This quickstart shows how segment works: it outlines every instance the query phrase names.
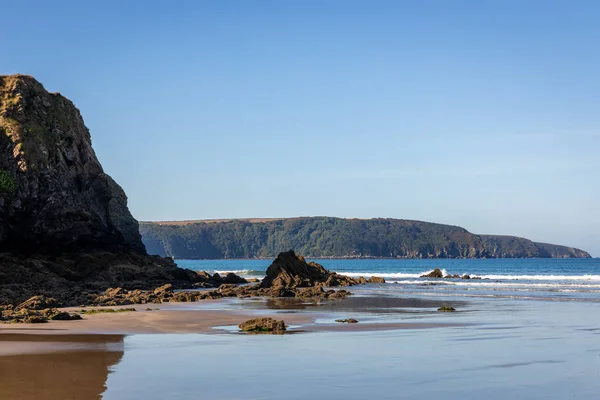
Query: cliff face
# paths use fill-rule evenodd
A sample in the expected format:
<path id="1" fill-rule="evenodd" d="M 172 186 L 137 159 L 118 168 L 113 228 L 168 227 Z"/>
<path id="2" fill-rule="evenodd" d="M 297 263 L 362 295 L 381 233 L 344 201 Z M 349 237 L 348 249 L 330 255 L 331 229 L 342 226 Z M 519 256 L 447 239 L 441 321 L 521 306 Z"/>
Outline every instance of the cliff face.
<path id="1" fill-rule="evenodd" d="M 576 257 L 587 258 L 589 254 L 581 250 L 567 247 L 537 243 L 518 237 L 473 234 L 461 227 L 416 221 L 392 219 L 346 219 L 323 217 L 308 217 L 274 220 L 235 220 L 215 222 L 175 223 L 141 223 L 140 228 L 145 243 L 150 253 L 191 259 L 272 257 L 287 248 L 292 248 L 310 258 L 327 257 L 452 258 L 543 258 L 554 257 L 569 258 Z"/>
<path id="2" fill-rule="evenodd" d="M 0 77 L 0 252 L 5 251 L 27 254 L 32 252 L 59 253 L 76 249 L 94 249 L 115 250 L 132 249 L 139 252 L 145 252 L 138 230 L 138 223 L 131 215 L 127 207 L 127 198 L 121 187 L 109 176 L 105 174 L 92 148 L 90 135 L 77 108 L 70 101 L 59 94 L 48 93 L 36 80 L 28 76 L 17 75 Z"/>
<path id="3" fill-rule="evenodd" d="M 73 298 L 87 290 L 101 290 L 113 285 L 134 288 L 148 288 L 169 282 L 184 285 L 190 281 L 190 272 L 176 267 L 172 260 L 148 256 L 141 241 L 138 224 L 129 211 L 125 192 L 111 177 L 105 174 L 92 148 L 90 134 L 79 112 L 72 102 L 59 94 L 48 93 L 38 81 L 28 75 L 0 76 L 0 304 L 21 301 L 31 295 L 47 294 L 65 301 L 78 301 Z"/>

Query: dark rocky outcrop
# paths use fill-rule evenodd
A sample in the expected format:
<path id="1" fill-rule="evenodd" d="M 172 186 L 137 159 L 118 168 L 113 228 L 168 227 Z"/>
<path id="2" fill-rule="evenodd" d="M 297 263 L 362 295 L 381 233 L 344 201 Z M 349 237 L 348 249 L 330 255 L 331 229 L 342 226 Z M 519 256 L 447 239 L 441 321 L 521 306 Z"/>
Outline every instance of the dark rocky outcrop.
<path id="1" fill-rule="evenodd" d="M 146 289 L 169 282 L 183 287 L 191 285 L 196 279 L 196 273 L 178 268 L 172 260 L 147 255 L 139 233 L 138 224 L 129 211 L 125 193 L 119 185 L 103 171 L 91 145 L 91 137 L 77 108 L 67 99 L 59 94 L 47 92 L 41 84 L 31 77 L 22 75 L 0 76 L 0 304 L 17 303 L 37 294 L 50 295 L 63 304 L 72 296 L 86 290 L 103 290 L 111 286 Z"/>
<path id="2" fill-rule="evenodd" d="M 255 318 L 257 319 L 252 319 L 239 324 L 239 329 L 244 332 L 255 333 L 263 333 L 282 334 L 286 332 L 286 326 L 283 320 L 276 320 L 272 318 Z"/>
<path id="3" fill-rule="evenodd" d="M 442 278 L 444 277 L 443 273 L 439 268 L 435 268 L 434 270 L 427 274 L 421 275 L 421 278 Z"/>
<path id="4" fill-rule="evenodd" d="M 280 287 L 288 289 L 312 287 L 322 285 L 329 287 L 348 286 L 369 283 L 378 283 L 385 282 L 383 278 L 371 277 L 369 281 L 363 278 L 353 278 L 335 273 L 327 270 L 320 264 L 313 262 L 306 262 L 304 257 L 296 255 L 294 250 L 280 253 L 274 261 L 268 268 L 266 272 L 266 276 L 259 285 L 263 288 L 275 288 Z"/>

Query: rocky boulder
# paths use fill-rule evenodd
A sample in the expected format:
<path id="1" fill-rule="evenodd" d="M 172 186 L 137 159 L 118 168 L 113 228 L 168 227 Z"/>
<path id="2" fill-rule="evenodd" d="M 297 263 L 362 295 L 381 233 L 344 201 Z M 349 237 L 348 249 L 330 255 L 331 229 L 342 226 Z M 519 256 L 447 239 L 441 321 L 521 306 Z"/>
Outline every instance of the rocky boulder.
<path id="1" fill-rule="evenodd" d="M 439 268 L 435 268 L 434 270 L 427 274 L 421 275 L 421 278 L 442 278 L 444 277 L 443 273 Z"/>
<path id="2" fill-rule="evenodd" d="M 283 334 L 286 330 L 286 326 L 283 320 L 276 320 L 272 318 L 255 318 L 257 319 L 252 319 L 239 324 L 239 329 L 244 332 L 255 333 L 262 333 Z"/>
<path id="3" fill-rule="evenodd" d="M 362 280 L 356 279 L 328 271 L 322 265 L 312 262 L 307 263 L 303 257 L 296 255 L 294 251 L 281 252 L 266 271 L 266 276 L 261 282 L 260 287 L 265 288 L 283 288 L 290 289 L 312 287 L 319 285 L 323 285 L 328 287 L 349 286 L 365 283 L 367 282 L 363 277 Z"/>

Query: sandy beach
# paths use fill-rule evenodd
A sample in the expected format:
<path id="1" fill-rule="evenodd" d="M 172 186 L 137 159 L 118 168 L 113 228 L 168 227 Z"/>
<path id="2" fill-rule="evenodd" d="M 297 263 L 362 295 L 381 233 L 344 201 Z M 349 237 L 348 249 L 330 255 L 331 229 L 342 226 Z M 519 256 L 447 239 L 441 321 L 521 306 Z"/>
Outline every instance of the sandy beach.
<path id="1" fill-rule="evenodd" d="M 159 305 L 160 310 L 145 311 L 146 306 L 136 306 L 137 312 L 84 315 L 84 320 L 31 325 L 0 324 L 0 399 L 98 399 L 108 400 L 173 398 L 182 399 L 204 398 L 217 399 L 244 398 L 278 399 L 333 398 L 340 395 L 350 399 L 376 398 L 381 399 L 413 398 L 436 399 L 443 395 L 450 399 L 485 397 L 492 400 L 511 398 L 544 399 L 564 399 L 576 392 L 577 398 L 592 399 L 599 389 L 600 351 L 597 342 L 600 331 L 595 323 L 596 304 L 581 302 L 516 301 L 499 299 L 458 302 L 456 313 L 437 313 L 429 306 L 443 302 L 435 299 L 376 296 L 358 296 L 345 300 L 320 303 L 289 301 L 270 302 L 266 299 L 238 299 Z M 269 316 L 285 320 L 295 334 L 275 335 L 250 335 L 238 333 L 235 326 L 246 318 Z M 357 317 L 359 324 L 337 324 L 334 318 Z"/>

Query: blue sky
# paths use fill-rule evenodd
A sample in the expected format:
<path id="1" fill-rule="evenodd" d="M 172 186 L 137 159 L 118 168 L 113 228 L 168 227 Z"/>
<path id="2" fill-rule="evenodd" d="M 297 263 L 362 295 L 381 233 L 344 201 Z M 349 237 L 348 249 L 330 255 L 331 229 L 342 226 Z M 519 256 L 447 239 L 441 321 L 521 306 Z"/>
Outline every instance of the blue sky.
<path id="1" fill-rule="evenodd" d="M 324 215 L 346 217 L 396 217 L 461 225 L 472 232 L 509 234 L 580 247 L 600 257 L 600 78 L 600 1 L 457 1 L 101 1 L 0 1 L 2 11 L 0 74 L 31 73 L 51 91 L 60 91 L 76 103 L 92 133 L 94 148 L 104 167 L 126 190 L 133 215 L 142 220 L 153 220 Z"/>

